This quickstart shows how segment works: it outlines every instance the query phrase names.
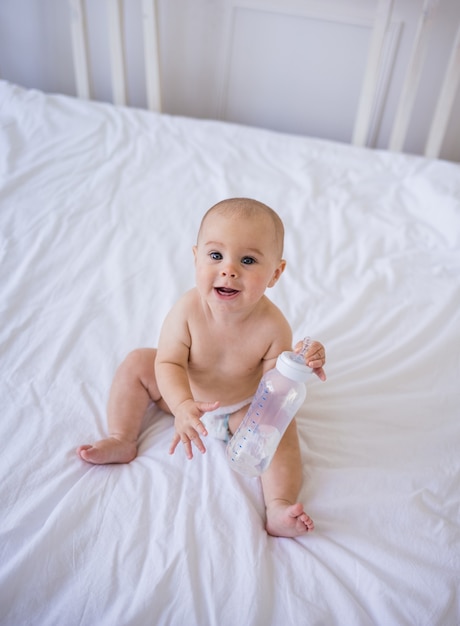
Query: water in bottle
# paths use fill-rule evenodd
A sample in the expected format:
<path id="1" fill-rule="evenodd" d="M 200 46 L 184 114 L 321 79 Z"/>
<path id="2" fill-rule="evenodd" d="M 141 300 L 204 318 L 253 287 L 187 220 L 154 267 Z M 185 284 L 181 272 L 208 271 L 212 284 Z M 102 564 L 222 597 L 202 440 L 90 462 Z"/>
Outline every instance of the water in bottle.
<path id="1" fill-rule="evenodd" d="M 257 391 L 245 417 L 227 446 L 227 457 L 232 468 L 236 471 L 247 476 L 256 477 L 263 473 L 268 467 L 283 435 L 290 422 L 304 401 L 306 394 L 305 383 L 312 370 L 305 365 L 304 356 L 310 343 L 309 339 L 305 337 L 300 354 L 285 351 L 278 357 L 275 368 L 265 373 L 260 382 Z"/>

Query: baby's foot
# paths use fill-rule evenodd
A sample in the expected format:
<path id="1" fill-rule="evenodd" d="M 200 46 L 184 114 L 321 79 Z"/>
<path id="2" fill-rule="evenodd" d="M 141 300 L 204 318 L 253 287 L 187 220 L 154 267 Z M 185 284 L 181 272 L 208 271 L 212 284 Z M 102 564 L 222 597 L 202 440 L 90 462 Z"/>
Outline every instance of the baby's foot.
<path id="1" fill-rule="evenodd" d="M 114 436 L 101 440 L 91 445 L 83 445 L 78 447 L 76 452 L 84 461 L 95 464 L 130 463 L 137 455 L 137 447 L 136 443 L 131 442 L 118 439 Z"/>
<path id="2" fill-rule="evenodd" d="M 268 534 L 281 537 L 296 537 L 305 534 L 314 530 L 314 525 L 313 521 L 305 512 L 302 503 L 291 504 L 287 501 L 277 500 L 267 508 L 267 518 L 266 529 Z"/>

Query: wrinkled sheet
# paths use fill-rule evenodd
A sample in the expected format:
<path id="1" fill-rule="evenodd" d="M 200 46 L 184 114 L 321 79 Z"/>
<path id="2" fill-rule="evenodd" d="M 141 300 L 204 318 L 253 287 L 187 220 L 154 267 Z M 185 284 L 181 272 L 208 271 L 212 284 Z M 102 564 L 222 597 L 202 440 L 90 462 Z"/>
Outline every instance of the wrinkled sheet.
<path id="1" fill-rule="evenodd" d="M 459 624 L 460 530 L 460 165 L 211 121 L 187 119 L 41 93 L 0 82 L 0 281 L 1 288 L 0 623 L 9 625 L 256 625 L 455 625 Z M 309 334 L 327 345 L 327 382 L 309 382 L 307 398 L 298 415 L 304 473 L 301 498 L 317 526 L 313 534 L 296 539 L 267 537 L 260 481 L 237 476 L 226 463 L 223 442 L 207 439 L 207 453 L 188 462 L 181 453 L 167 455 L 173 431 L 171 418 L 152 406 L 146 415 L 138 457 L 128 466 L 90 466 L 76 456 L 75 447 L 105 435 L 105 403 L 116 366 L 132 348 L 155 345 L 165 313 L 194 280 L 192 249 L 201 215 L 213 203 L 230 196 L 253 196 L 273 206 L 285 221 L 287 270 L 269 294 L 289 318 L 296 339 Z"/>

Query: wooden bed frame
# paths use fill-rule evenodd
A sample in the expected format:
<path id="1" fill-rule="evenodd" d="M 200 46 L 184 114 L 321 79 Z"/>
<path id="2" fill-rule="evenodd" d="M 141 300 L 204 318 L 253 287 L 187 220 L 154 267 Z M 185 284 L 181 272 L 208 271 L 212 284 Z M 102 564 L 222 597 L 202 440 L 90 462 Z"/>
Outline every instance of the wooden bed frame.
<path id="1" fill-rule="evenodd" d="M 390 26 L 393 0 L 379 0 L 376 9 L 367 8 L 359 15 L 354 15 L 354 19 L 365 20 L 372 25 L 372 35 L 358 109 L 355 116 L 352 143 L 358 146 L 368 146 L 373 110 L 376 98 L 385 40 Z M 420 10 L 416 34 L 413 41 L 412 50 L 397 108 L 387 149 L 402 152 L 411 116 L 416 99 L 419 82 L 426 56 L 427 41 L 431 25 L 436 18 L 438 0 L 425 0 Z M 460 26 L 454 42 L 430 126 L 424 151 L 425 156 L 435 158 L 439 157 L 460 80 Z M 162 112 L 159 42 L 156 4 L 155 0 L 141 0 L 142 8 L 145 78 L 148 108 L 153 111 Z M 111 76 L 113 104 L 127 105 L 127 86 L 122 16 L 120 0 L 106 0 L 111 64 Z M 91 99 L 91 84 L 85 7 L 84 0 L 69 0 L 71 8 L 72 47 L 77 96 L 82 98 Z M 250 0 L 232 0 L 231 12 L 238 8 L 254 6 Z M 301 13 L 298 8 L 293 14 L 307 16 L 308 9 Z M 276 12 L 276 6 L 266 8 Z"/>

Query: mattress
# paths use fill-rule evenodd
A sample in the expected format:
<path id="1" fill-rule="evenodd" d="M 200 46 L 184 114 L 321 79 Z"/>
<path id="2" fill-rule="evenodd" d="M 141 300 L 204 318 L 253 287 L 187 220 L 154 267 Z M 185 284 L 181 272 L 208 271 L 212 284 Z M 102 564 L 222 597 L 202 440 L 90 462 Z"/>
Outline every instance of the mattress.
<path id="1" fill-rule="evenodd" d="M 460 164 L 369 149 L 215 121 L 182 118 L 29 90 L 1 81 L 0 86 L 0 260 L 1 289 L 0 622 L 6 625 L 217 625 L 399 625 L 454 626 L 460 622 L 460 357 Z M 327 381 L 310 380 L 305 401 L 297 415 L 304 479 L 300 499 L 315 522 L 315 532 L 294 539 L 271 537 L 264 530 L 264 504 L 259 480 L 242 477 L 228 466 L 223 441 L 207 439 L 207 452 L 188 461 L 181 450 L 169 456 L 173 420 L 154 405 L 146 412 L 137 458 L 128 465 L 93 466 L 79 459 L 75 447 L 106 435 L 105 407 L 114 370 L 132 348 L 156 345 L 164 316 L 182 293 L 195 284 L 192 249 L 202 214 L 217 201 L 233 196 L 255 198 L 272 206 L 284 220 L 286 272 L 268 295 L 289 319 L 296 341 L 308 333 L 327 346 Z"/>

